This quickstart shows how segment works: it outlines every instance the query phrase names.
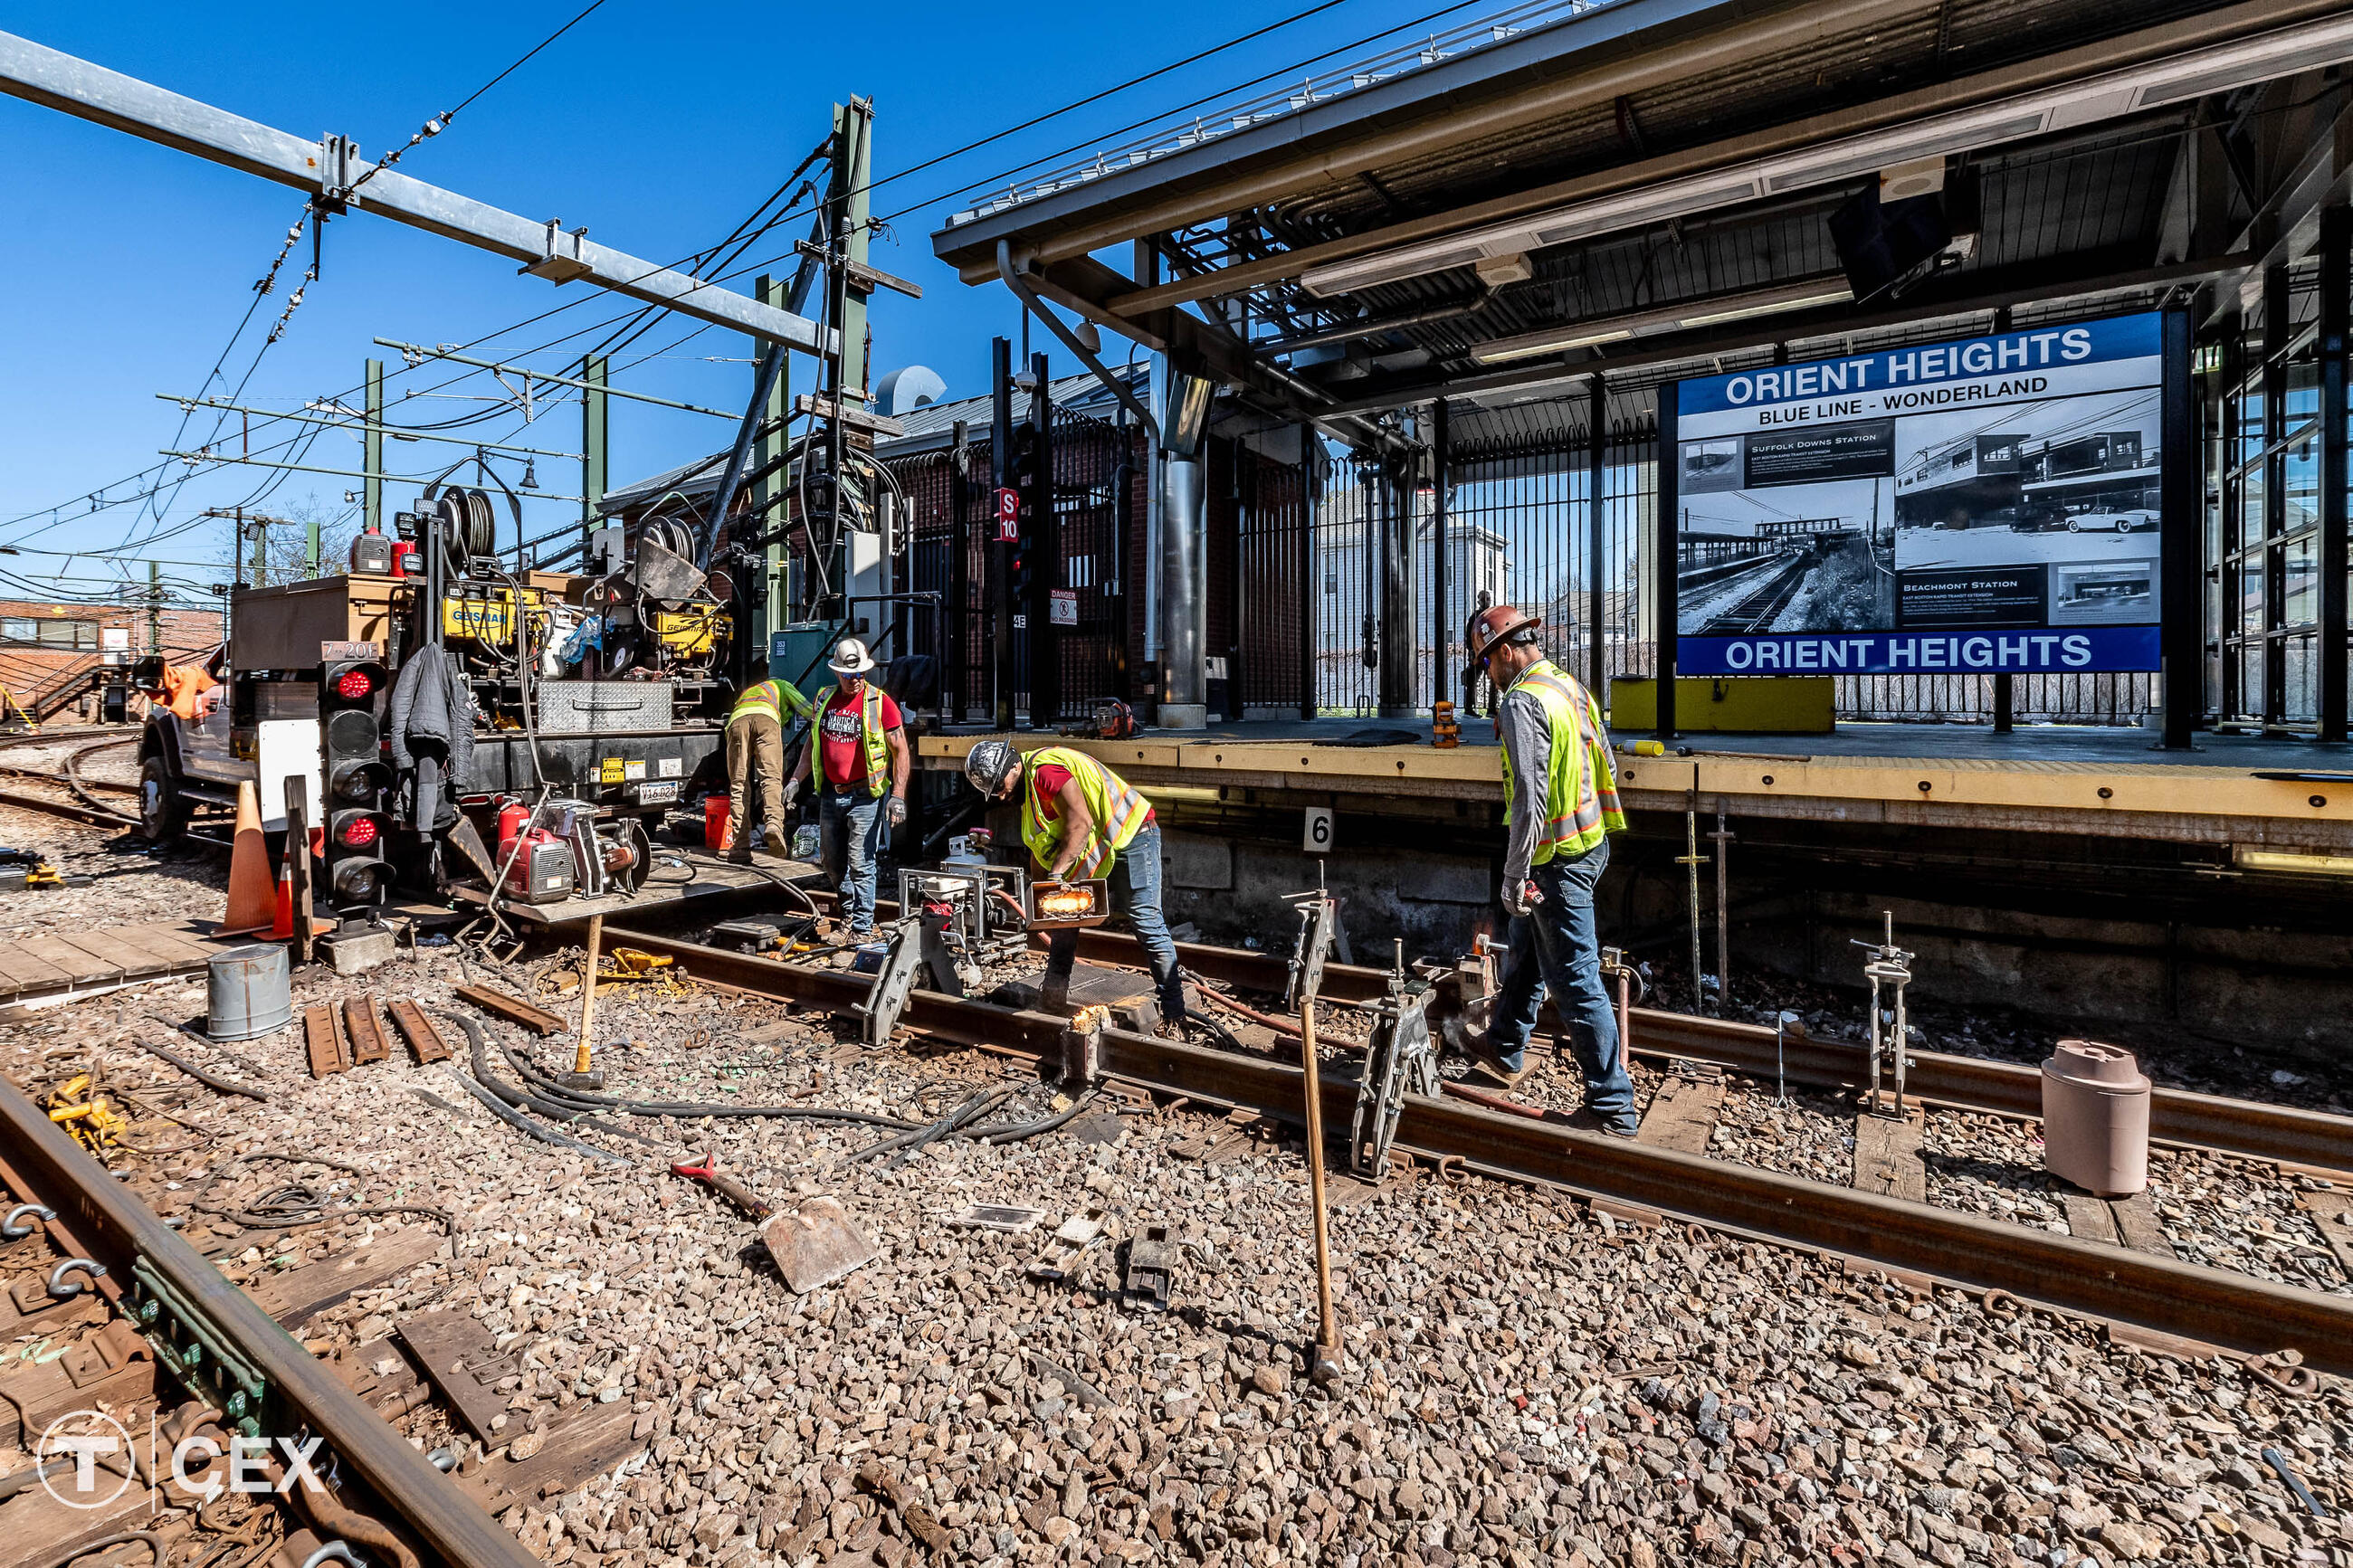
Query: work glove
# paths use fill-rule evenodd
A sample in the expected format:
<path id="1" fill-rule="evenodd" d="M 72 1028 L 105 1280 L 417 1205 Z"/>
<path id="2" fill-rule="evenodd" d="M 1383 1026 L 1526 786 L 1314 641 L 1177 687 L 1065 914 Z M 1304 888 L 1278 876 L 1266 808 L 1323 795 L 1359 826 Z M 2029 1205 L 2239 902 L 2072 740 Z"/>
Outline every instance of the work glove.
<path id="1" fill-rule="evenodd" d="M 1529 915 L 1535 906 L 1543 901 L 1542 894 L 1532 880 L 1523 879 L 1516 882 L 1507 879 L 1502 887 L 1502 901 L 1508 913 L 1515 917 Z"/>
<path id="2" fill-rule="evenodd" d="M 782 797 L 784 812 L 788 816 L 797 809 L 801 791 L 801 781 L 796 778 L 787 782 L 784 787 Z"/>
<path id="3" fill-rule="evenodd" d="M 908 814 L 907 805 L 904 799 L 894 795 L 889 801 L 887 809 L 889 824 L 894 827 L 904 823 Z"/>

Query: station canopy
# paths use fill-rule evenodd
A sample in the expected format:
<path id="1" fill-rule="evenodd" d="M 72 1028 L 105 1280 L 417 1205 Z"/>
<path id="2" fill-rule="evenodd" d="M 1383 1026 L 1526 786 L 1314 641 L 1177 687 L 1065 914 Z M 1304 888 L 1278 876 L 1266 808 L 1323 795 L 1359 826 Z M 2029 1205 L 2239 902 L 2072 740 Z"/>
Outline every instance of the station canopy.
<path id="1" fill-rule="evenodd" d="M 1600 372 L 1613 390 L 1788 355 L 1841 353 L 1941 321 L 2013 319 L 2231 296 L 2230 279 L 2285 258 L 2315 204 L 2341 195 L 2332 66 L 2353 57 L 2353 18 L 2341 3 L 2284 0 L 2223 5 L 2165 0 L 1793 0 L 1778 5 L 1609 0 L 1526 5 L 1373 60 L 1175 120 L 975 202 L 934 234 L 934 250 L 974 284 L 1019 270 L 1041 297 L 1213 377 L 1270 419 L 1313 420 L 1344 439 L 1372 440 L 1380 415 L 1445 396 L 1465 416 L 1508 422 L 1511 405 L 1562 395 Z"/>

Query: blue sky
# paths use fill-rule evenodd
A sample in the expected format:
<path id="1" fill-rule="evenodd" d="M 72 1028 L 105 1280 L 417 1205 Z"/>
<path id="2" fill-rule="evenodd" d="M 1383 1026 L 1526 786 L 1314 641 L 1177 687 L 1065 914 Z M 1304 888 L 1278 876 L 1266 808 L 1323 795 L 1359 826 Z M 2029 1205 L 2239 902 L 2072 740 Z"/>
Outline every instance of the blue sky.
<path id="1" fill-rule="evenodd" d="M 666 262 L 721 238 L 824 136 L 832 102 L 854 91 L 876 100 L 878 170 L 883 175 L 1177 58 L 1309 8 L 1200 0 L 1177 7 L 1080 5 L 783 7 L 612 1 L 406 157 L 402 172 L 533 217 L 555 216 L 630 253 Z M 153 395 L 196 393 L 302 205 L 300 194 L 12 98 L 0 103 L 0 507 L 1 568 L 19 580 L 67 570 L 86 588 L 161 558 L 168 578 L 193 587 L 225 575 L 227 524 L 178 528 L 206 507 L 240 502 L 270 476 L 253 468 L 211 469 L 178 488 L 163 517 L 130 505 L 90 512 L 82 496 L 157 462 L 183 416 Z M 581 0 L 355 6 L 169 5 L 129 0 L 110 6 L 52 3 L 0 5 L 0 27 L 304 137 L 338 130 L 375 157 L 495 74 L 578 10 Z M 620 313 L 624 302 L 516 275 L 510 261 L 356 214 L 327 226 L 322 277 L 252 377 L 242 401 L 275 410 L 355 387 L 376 335 L 433 344 L 468 342 L 584 295 L 570 310 L 473 351 L 558 371 L 600 333 L 542 350 L 547 341 Z M 967 288 L 931 259 L 929 241 L 949 188 L 1440 8 L 1443 0 L 1348 0 L 1257 41 L 874 194 L 878 214 L 909 206 L 874 261 L 925 286 L 921 303 L 881 295 L 873 315 L 877 366 L 928 363 L 957 396 L 984 391 L 990 334 L 1018 334 L 1018 313 L 1001 287 Z M 750 372 L 744 338 L 671 319 L 629 349 L 622 385 L 723 409 L 741 406 Z M 616 403 L 611 477 L 617 485 L 725 443 L 730 427 L 714 418 Z M 416 424 L 481 410 L 501 389 L 482 376 L 404 401 L 453 374 L 443 368 L 394 378 L 393 419 Z M 580 416 L 570 405 L 542 415 L 526 435 L 518 414 L 479 427 L 540 448 L 577 450 Z M 311 258 L 306 235 L 225 373 L 233 385 Z M 294 473 L 261 506 L 278 510 L 308 498 L 332 513 L 353 481 Z M 386 466 L 415 474 L 461 450 L 392 443 Z M 303 459 L 328 468 L 357 468 L 356 441 L 329 432 Z M 575 492 L 576 464 L 539 463 L 543 490 Z M 526 522 L 537 533 L 577 509 L 542 501 Z M 387 502 L 405 506 L 415 487 L 392 486 Z M 71 563 L 32 550 L 90 552 Z"/>

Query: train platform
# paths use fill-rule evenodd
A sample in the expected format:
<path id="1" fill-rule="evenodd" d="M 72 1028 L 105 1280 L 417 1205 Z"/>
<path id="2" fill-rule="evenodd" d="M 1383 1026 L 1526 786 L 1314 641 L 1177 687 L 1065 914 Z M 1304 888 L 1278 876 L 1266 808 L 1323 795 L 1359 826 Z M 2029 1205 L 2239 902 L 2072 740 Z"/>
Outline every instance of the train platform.
<path id="1" fill-rule="evenodd" d="M 1841 723 L 1833 733 L 1809 735 L 1691 735 L 1656 757 L 1628 753 L 1648 732 L 1614 733 L 1621 796 L 1630 811 L 1686 811 L 1694 798 L 1709 813 L 1850 823 L 2086 835 L 2327 856 L 2353 855 L 2353 751 L 2284 738 L 2201 732 L 2189 752 L 2157 749 L 2153 731 L 2135 728 L 2024 725 L 2005 735 L 1978 725 Z M 1460 747 L 1432 747 L 1426 721 L 1328 719 L 1239 721 L 1199 732 L 1149 732 L 1118 742 L 1022 731 L 1008 737 L 1022 747 L 1061 744 L 1093 754 L 1148 793 L 1176 789 L 1236 790 L 1378 811 L 1382 801 L 1502 803 L 1498 748 L 1484 720 L 1465 720 Z M 984 731 L 928 734 L 917 743 L 921 766 L 953 769 Z"/>

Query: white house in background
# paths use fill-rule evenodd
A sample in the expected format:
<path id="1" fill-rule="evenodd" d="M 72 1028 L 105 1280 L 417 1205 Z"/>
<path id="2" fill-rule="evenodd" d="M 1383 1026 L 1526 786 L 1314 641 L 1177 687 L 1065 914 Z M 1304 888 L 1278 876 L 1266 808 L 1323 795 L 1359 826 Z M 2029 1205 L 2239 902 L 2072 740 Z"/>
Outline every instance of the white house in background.
<path id="1" fill-rule="evenodd" d="M 1366 616 L 1378 613 L 1380 557 L 1377 539 L 1368 542 L 1365 524 L 1366 491 L 1358 485 L 1327 488 L 1318 510 L 1314 545 L 1319 701 L 1324 706 L 1373 708 L 1377 677 L 1363 661 Z M 1483 591 L 1493 604 L 1507 600 L 1510 565 L 1507 540 L 1492 528 L 1451 515 L 1447 531 L 1447 612 L 1442 636 L 1458 647 L 1469 609 Z M 1434 595 L 1435 525 L 1432 495 L 1424 491 L 1414 495 L 1414 547 L 1411 581 L 1416 608 L 1416 702 L 1425 706 L 1430 701 L 1429 656 L 1442 632 Z"/>

